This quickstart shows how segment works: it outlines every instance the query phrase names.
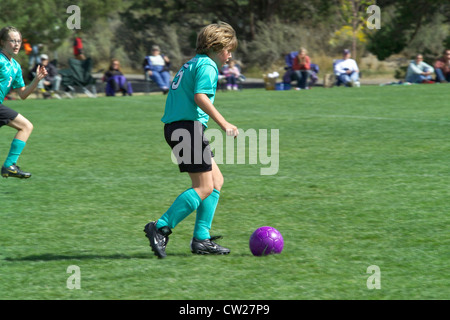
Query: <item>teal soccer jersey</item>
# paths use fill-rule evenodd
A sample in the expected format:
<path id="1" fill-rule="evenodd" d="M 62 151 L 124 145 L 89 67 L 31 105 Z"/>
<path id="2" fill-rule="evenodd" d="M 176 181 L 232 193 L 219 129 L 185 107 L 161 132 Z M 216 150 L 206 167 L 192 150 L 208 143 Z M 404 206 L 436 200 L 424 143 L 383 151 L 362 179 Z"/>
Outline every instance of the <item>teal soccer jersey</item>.
<path id="1" fill-rule="evenodd" d="M 3 103 L 4 98 L 8 94 L 11 89 L 15 89 L 20 88 L 25 86 L 20 65 L 16 60 L 12 58 L 10 60 L 0 51 L 0 104 Z"/>
<path id="2" fill-rule="evenodd" d="M 206 55 L 202 54 L 198 54 L 188 62 L 184 64 L 173 79 L 166 103 L 164 115 L 161 120 L 165 124 L 183 120 L 200 121 L 206 128 L 209 117 L 201 108 L 197 106 L 194 100 L 194 95 L 198 93 L 205 93 L 213 104 L 217 87 L 218 75 L 218 69 L 216 63 Z"/>

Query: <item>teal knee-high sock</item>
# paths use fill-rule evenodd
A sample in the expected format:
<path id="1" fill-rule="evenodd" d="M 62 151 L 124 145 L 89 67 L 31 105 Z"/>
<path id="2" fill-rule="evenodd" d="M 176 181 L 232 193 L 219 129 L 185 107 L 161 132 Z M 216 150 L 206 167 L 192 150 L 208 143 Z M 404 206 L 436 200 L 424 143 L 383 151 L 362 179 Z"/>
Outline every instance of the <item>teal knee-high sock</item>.
<path id="1" fill-rule="evenodd" d="M 9 153 L 4 163 L 4 167 L 8 167 L 16 163 L 26 144 L 27 143 L 23 141 L 18 139 L 13 139 Z"/>
<path id="2" fill-rule="evenodd" d="M 187 217 L 187 216 L 198 208 L 202 201 L 196 191 L 192 187 L 179 195 L 168 210 L 166 211 L 158 221 L 156 225 L 158 229 L 162 227 L 167 226 L 172 229 L 180 222 Z"/>
<path id="3" fill-rule="evenodd" d="M 215 211 L 217 207 L 220 195 L 220 193 L 218 190 L 214 189 L 212 193 L 205 199 L 204 199 L 200 205 L 197 209 L 197 213 L 196 218 L 194 230 L 194 237 L 199 240 L 204 240 L 210 238 L 210 231 Z"/>

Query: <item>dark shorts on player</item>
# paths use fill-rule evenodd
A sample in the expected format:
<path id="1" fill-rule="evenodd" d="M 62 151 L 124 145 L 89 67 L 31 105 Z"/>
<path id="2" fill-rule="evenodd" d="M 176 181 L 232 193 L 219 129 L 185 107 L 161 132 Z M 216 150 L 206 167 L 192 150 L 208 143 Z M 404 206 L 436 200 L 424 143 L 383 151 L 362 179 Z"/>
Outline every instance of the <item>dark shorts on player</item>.
<path id="1" fill-rule="evenodd" d="M 170 146 L 177 160 L 179 166 L 180 172 L 187 172 L 194 173 L 212 171 L 212 159 L 214 155 L 211 150 L 208 139 L 204 135 L 205 128 L 200 121 L 178 121 L 169 124 L 165 124 L 164 131 L 165 139 Z"/>
<path id="2" fill-rule="evenodd" d="M 15 119 L 19 113 L 1 104 L 0 105 L 0 127 L 1 127 L 8 124 L 10 121 Z"/>

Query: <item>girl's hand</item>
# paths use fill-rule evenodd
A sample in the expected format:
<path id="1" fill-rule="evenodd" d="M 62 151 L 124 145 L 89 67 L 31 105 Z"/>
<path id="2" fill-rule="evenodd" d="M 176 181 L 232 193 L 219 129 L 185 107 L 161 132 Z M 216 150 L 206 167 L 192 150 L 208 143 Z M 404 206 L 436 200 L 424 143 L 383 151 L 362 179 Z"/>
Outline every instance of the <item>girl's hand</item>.
<path id="1" fill-rule="evenodd" d="M 38 65 L 36 71 L 36 78 L 39 80 L 41 80 L 47 76 L 48 74 L 47 69 L 46 71 L 45 67 L 40 67 L 42 66 Z"/>
<path id="2" fill-rule="evenodd" d="M 237 127 L 227 122 L 222 128 L 226 133 L 227 136 L 232 136 L 237 137 L 239 135 L 239 131 Z"/>

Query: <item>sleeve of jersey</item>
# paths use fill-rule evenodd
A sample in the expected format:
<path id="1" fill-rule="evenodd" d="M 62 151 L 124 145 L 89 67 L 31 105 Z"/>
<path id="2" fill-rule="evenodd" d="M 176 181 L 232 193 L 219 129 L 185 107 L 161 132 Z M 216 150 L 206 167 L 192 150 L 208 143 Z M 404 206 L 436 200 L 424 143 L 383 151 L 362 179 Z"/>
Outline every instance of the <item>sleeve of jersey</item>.
<path id="1" fill-rule="evenodd" d="M 214 95 L 217 87 L 218 75 L 216 69 L 212 66 L 208 65 L 204 65 L 198 69 L 196 75 L 195 79 L 195 83 L 194 94 L 203 93 L 209 95 Z"/>
<path id="2" fill-rule="evenodd" d="M 24 82 L 21 68 L 19 66 L 19 71 L 17 72 L 14 80 L 12 84 L 12 89 L 15 89 L 25 87 L 25 83 Z"/>

